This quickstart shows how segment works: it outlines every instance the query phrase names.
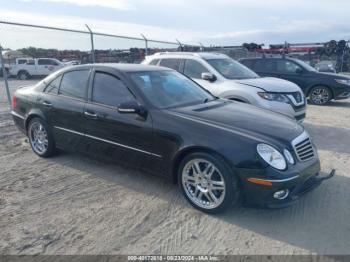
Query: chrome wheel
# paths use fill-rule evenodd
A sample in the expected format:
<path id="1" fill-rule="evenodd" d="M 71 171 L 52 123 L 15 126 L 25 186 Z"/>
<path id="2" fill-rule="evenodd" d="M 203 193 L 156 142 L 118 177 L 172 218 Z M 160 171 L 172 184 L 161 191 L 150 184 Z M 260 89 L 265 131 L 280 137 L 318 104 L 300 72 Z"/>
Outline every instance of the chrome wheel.
<path id="1" fill-rule="evenodd" d="M 34 122 L 30 127 L 29 134 L 30 142 L 33 149 L 36 153 L 40 155 L 45 154 L 48 148 L 48 143 L 49 145 L 48 139 L 48 135 L 46 130 L 44 126 L 39 122 Z"/>
<path id="2" fill-rule="evenodd" d="M 189 161 L 184 167 L 182 171 L 182 185 L 185 192 L 189 199 L 196 205 L 202 208 L 207 209 L 213 209 L 221 205 L 224 200 L 226 192 L 226 188 L 224 179 L 222 175 L 216 166 L 208 160 L 196 158 Z"/>
<path id="3" fill-rule="evenodd" d="M 327 103 L 330 99 L 330 94 L 328 90 L 328 89 L 322 87 L 318 87 L 318 88 L 313 89 L 310 96 L 311 101 L 315 104 L 319 104 L 319 105 Z"/>

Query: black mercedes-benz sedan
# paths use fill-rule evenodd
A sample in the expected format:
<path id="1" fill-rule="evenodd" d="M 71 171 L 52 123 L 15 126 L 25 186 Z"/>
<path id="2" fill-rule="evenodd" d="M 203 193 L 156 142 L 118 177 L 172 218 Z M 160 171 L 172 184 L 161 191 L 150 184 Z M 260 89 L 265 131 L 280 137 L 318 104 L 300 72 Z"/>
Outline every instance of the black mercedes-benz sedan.
<path id="1" fill-rule="evenodd" d="M 171 69 L 143 65 L 95 64 L 65 68 L 51 75 L 35 85 L 18 89 L 13 98 L 13 117 L 16 124 L 29 138 L 30 145 L 35 153 L 42 157 L 48 157 L 54 154 L 56 148 L 78 150 L 167 177 L 179 184 L 187 200 L 195 207 L 206 212 L 219 212 L 242 200 L 248 203 L 271 207 L 283 207 L 293 202 L 306 192 L 314 188 L 324 180 L 332 176 L 334 172 L 327 176 L 319 176 L 320 164 L 316 149 L 302 125 L 282 115 L 237 102 L 216 98 L 190 79 Z"/>

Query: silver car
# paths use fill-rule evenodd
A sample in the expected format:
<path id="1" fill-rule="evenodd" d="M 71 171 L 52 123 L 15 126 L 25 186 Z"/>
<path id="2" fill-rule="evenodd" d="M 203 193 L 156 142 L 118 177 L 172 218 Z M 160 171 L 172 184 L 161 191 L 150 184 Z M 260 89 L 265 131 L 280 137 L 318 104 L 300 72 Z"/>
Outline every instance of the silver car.
<path id="1" fill-rule="evenodd" d="M 216 96 L 251 104 L 266 109 L 286 115 L 299 121 L 303 121 L 306 115 L 306 100 L 304 94 L 296 84 L 282 79 L 269 77 L 260 77 L 255 73 L 240 63 L 223 54 L 212 53 L 166 52 L 162 52 L 146 57 L 142 64 L 157 65 L 172 68 L 186 75 Z"/>

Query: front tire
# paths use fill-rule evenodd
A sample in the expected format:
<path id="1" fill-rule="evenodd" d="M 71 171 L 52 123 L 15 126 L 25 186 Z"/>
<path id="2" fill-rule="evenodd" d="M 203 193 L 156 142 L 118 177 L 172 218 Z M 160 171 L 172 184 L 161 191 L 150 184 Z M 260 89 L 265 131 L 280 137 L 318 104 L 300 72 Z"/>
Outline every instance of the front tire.
<path id="1" fill-rule="evenodd" d="M 43 157 L 47 157 L 52 156 L 55 152 L 55 145 L 54 141 L 53 136 L 45 121 L 39 118 L 33 118 L 28 125 L 28 135 L 30 144 L 32 149 L 38 156 Z"/>
<path id="2" fill-rule="evenodd" d="M 309 94 L 309 99 L 311 103 L 311 104 L 318 105 L 324 105 L 328 103 L 332 98 L 332 94 L 330 89 L 328 87 L 322 86 L 316 86 L 312 88 Z"/>
<path id="3" fill-rule="evenodd" d="M 183 159 L 180 164 L 178 174 L 179 185 L 185 197 L 190 203 L 191 205 L 200 210 L 207 213 L 218 213 L 223 211 L 234 204 L 238 204 L 239 194 L 238 182 L 230 168 L 222 158 L 218 156 L 206 153 L 201 153 L 199 152 L 190 154 Z"/>

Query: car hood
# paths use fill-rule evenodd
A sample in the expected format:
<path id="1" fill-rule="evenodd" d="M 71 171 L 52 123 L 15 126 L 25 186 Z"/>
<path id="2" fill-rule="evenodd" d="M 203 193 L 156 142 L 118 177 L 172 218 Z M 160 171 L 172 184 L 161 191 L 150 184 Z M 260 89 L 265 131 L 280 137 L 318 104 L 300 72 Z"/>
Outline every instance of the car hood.
<path id="1" fill-rule="evenodd" d="M 344 79 L 349 80 L 350 78 L 350 76 L 349 76 L 335 73 L 323 72 L 314 72 L 314 74 L 316 74 L 321 77 L 332 79 Z"/>
<path id="2" fill-rule="evenodd" d="M 205 125 L 235 133 L 243 136 L 252 138 L 259 141 L 271 141 L 271 139 L 277 140 L 283 144 L 288 143 L 302 133 L 304 129 L 301 125 L 294 120 L 277 113 L 259 108 L 251 105 L 238 102 L 223 100 L 219 99 L 208 103 L 194 106 L 171 109 L 169 109 L 169 112 L 177 117 L 184 118 L 190 121 L 196 122 L 201 125 Z"/>
<path id="3" fill-rule="evenodd" d="M 289 81 L 277 78 L 269 77 L 260 77 L 262 78 L 242 79 L 238 79 L 234 81 L 240 84 L 241 84 L 255 87 L 260 88 L 268 92 L 295 92 L 300 91 L 300 88 L 295 84 Z"/>

